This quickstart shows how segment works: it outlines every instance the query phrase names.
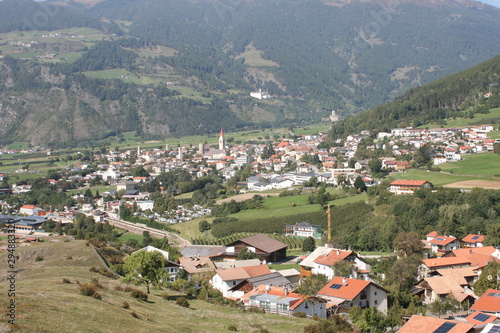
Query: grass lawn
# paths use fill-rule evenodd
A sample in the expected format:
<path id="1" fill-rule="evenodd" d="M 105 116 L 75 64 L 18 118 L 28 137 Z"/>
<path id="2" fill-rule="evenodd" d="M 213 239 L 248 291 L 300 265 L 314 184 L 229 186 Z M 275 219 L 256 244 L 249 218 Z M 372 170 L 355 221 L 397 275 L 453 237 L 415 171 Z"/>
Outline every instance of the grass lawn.
<path id="1" fill-rule="evenodd" d="M 423 170 L 419 170 L 413 169 L 402 173 L 395 173 L 391 174 L 389 178 L 395 180 L 399 179 L 422 180 L 426 180 L 430 182 L 434 185 L 440 186 L 450 184 L 456 182 L 468 180 L 495 180 L 490 177 L 470 176 L 454 174 L 450 174 L 438 172 L 430 172 Z"/>
<path id="2" fill-rule="evenodd" d="M 455 174 L 471 175 L 490 176 L 500 175 L 500 154 L 488 153 L 483 154 L 473 154 L 464 156 L 464 159 L 456 162 L 443 164 L 439 166 L 443 171 L 452 172 Z"/>
<path id="3" fill-rule="evenodd" d="M 490 113 L 486 114 L 475 114 L 473 119 L 467 118 L 462 118 L 452 119 L 448 120 L 446 125 L 444 127 L 448 128 L 455 127 L 462 127 L 470 125 L 470 124 L 478 121 L 483 120 L 491 119 L 500 117 L 500 108 L 490 109 Z M 437 124 L 428 124 L 420 127 L 424 128 L 428 127 L 431 128 L 436 128 L 443 127 Z"/>
<path id="4" fill-rule="evenodd" d="M 246 51 L 236 57 L 237 59 L 241 58 L 245 58 L 244 64 L 250 66 L 262 67 L 266 66 L 279 67 L 279 64 L 273 61 L 262 58 L 262 53 L 264 52 L 257 49 L 251 44 L 247 46 L 246 46 L 245 50 Z"/>
<path id="5" fill-rule="evenodd" d="M 300 265 L 298 264 L 273 264 L 267 266 L 271 269 L 277 270 L 294 269 L 300 271 Z M 287 253 L 289 252 L 288 250 Z"/>
<path id="6" fill-rule="evenodd" d="M 24 149 L 28 149 L 30 145 L 26 142 L 15 142 L 13 143 L 8 145 L 7 148 L 10 149 L 17 150 Z"/>
<path id="7" fill-rule="evenodd" d="M 329 202 L 329 204 L 336 206 L 340 206 L 344 205 L 361 201 L 367 201 L 369 196 L 365 193 L 355 195 L 337 199 Z"/>
<path id="8" fill-rule="evenodd" d="M 83 74 L 89 77 L 103 79 L 120 79 L 122 75 L 123 76 L 127 76 L 130 78 L 136 75 L 129 72 L 125 69 L 107 69 L 109 70 L 91 71 L 83 72 Z"/>
<path id="9" fill-rule="evenodd" d="M 107 191 L 116 190 L 116 185 L 110 185 L 106 186 L 100 186 L 90 187 L 91 192 L 95 195 L 97 190 L 101 194 Z M 81 193 L 85 192 L 87 188 L 83 189 L 79 189 L 68 191 L 67 193 L 70 195 L 77 193 Z"/>
<path id="10" fill-rule="evenodd" d="M 123 234 L 117 239 L 120 241 L 124 243 L 126 243 L 128 240 L 133 239 L 137 240 L 137 242 L 141 245 L 144 238 L 142 235 L 130 233 L 127 233 L 129 232 Z"/>
<path id="11" fill-rule="evenodd" d="M 206 217 L 201 217 L 196 219 L 184 222 L 171 225 L 170 227 L 180 232 L 180 236 L 189 240 L 194 238 L 207 237 L 212 237 L 209 230 L 204 233 L 199 232 L 199 222 L 206 219 L 209 223 L 214 219 Z"/>
<path id="12" fill-rule="evenodd" d="M 239 332 L 256 332 L 255 324 L 261 324 L 262 328 L 274 333 L 302 332 L 304 326 L 311 324 L 311 320 L 268 314 L 246 313 L 239 309 L 216 305 L 196 300 L 189 300 L 190 308 L 179 307 L 173 300 L 166 300 L 159 296 L 165 291 L 153 289 L 146 302 L 141 302 L 131 297 L 130 293 L 114 289 L 120 282 L 89 271 L 92 266 L 100 267 L 100 263 L 90 246 L 85 246 L 86 241 L 72 241 L 56 243 L 43 242 L 17 248 L 15 254 L 21 256 L 15 267 L 18 271 L 16 278 L 16 304 L 17 314 L 15 332 L 107 332 L 156 332 L 225 332 L 229 326 L 234 324 Z M 93 278 L 97 278 L 103 288 L 97 291 L 102 296 L 101 300 L 81 295 L 77 283 L 89 283 Z M 0 283 L 0 295 L 7 295 L 8 283 Z M 5 309 L 9 301 L 9 297 L 0 297 L 0 306 Z M 1 276 L 7 276 L 7 265 L 0 265 Z M 7 253 L 3 252 L 0 256 L 0 262 L 7 263 Z M 37 256 L 44 257 L 41 261 L 34 261 Z M 124 308 L 124 302 L 129 303 L 129 308 Z M 63 278 L 68 279 L 70 283 L 63 283 Z M 145 287 L 134 287 L 144 291 Z M 172 295 L 177 293 L 166 291 Z M 6 312 L 2 311 L 4 319 Z"/>
<path id="13" fill-rule="evenodd" d="M 189 193 L 185 193 L 175 196 L 174 199 L 191 199 L 193 195 L 194 192 L 187 192 Z"/>
<path id="14" fill-rule="evenodd" d="M 298 135 L 312 135 L 317 134 L 320 132 L 328 132 L 331 126 L 327 125 L 311 125 L 306 127 L 300 128 L 295 128 L 294 127 L 293 132 Z"/>
<path id="15" fill-rule="evenodd" d="M 138 49 L 140 50 L 133 50 L 136 52 L 142 57 L 149 57 L 149 56 L 153 58 L 163 55 L 164 56 L 172 56 L 177 55 L 178 51 L 172 48 L 167 47 L 163 46 L 156 46 L 156 47 L 152 49 L 148 48 Z"/>
<path id="16" fill-rule="evenodd" d="M 489 133 L 488 136 L 490 138 L 495 139 L 499 139 L 500 137 L 500 131 L 493 131 Z"/>

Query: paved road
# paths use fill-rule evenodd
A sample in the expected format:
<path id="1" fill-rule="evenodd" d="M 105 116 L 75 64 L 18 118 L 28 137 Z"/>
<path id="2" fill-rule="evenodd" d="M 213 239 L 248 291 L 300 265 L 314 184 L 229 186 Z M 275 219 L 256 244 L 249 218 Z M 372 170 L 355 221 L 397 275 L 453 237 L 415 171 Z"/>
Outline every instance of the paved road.
<path id="1" fill-rule="evenodd" d="M 149 231 L 150 235 L 156 237 L 160 238 L 164 238 L 164 237 L 168 238 L 170 242 L 177 246 L 181 248 L 192 244 L 185 239 L 174 233 L 153 228 L 147 226 L 143 224 L 133 223 L 125 221 L 108 218 L 107 222 L 111 225 L 128 230 L 130 232 L 137 234 L 141 234 L 145 231 Z"/>

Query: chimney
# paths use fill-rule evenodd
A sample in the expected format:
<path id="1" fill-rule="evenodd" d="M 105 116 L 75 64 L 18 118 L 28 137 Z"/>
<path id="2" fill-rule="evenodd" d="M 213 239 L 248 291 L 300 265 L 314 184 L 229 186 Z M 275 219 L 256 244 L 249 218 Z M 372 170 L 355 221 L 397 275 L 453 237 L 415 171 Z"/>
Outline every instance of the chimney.
<path id="1" fill-rule="evenodd" d="M 348 282 L 346 278 L 342 278 L 342 284 L 345 286 L 347 286 Z"/>
<path id="2" fill-rule="evenodd" d="M 340 255 L 340 250 L 337 250 L 336 254 L 338 255 L 336 256 Z"/>

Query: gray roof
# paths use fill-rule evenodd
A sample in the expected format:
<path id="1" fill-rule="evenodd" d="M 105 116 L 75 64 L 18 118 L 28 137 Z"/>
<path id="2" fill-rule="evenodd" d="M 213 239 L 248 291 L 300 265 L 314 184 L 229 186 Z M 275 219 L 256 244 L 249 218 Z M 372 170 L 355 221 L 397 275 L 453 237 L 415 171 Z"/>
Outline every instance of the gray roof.
<path id="1" fill-rule="evenodd" d="M 252 236 L 244 238 L 232 243 L 226 246 L 230 246 L 242 242 L 256 248 L 268 253 L 272 253 L 279 250 L 287 248 L 287 245 L 272 238 L 266 235 L 262 234 L 257 234 Z"/>
<path id="2" fill-rule="evenodd" d="M 241 267 L 256 266 L 261 265 L 261 261 L 258 259 L 250 259 L 246 260 L 227 261 L 223 262 L 216 262 L 214 263 L 217 269 L 224 269 Z"/>
<path id="3" fill-rule="evenodd" d="M 204 257 L 211 257 L 219 255 L 225 252 L 225 247 L 223 246 L 198 245 L 191 245 L 185 247 L 181 249 L 181 253 L 183 257 L 197 257 L 195 256 Z"/>
<path id="4" fill-rule="evenodd" d="M 291 285 L 291 282 L 286 278 L 278 272 L 268 274 L 259 276 L 247 279 L 248 282 L 255 286 L 262 285 L 262 284 L 276 286 L 280 286 Z"/>

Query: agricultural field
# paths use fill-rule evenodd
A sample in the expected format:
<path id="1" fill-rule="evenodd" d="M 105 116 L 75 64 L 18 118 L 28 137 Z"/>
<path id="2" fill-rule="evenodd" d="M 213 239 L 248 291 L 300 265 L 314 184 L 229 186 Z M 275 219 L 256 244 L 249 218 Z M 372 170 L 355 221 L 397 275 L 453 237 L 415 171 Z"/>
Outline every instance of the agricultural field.
<path id="1" fill-rule="evenodd" d="M 484 154 L 473 154 L 464 156 L 463 160 L 451 163 L 447 163 L 439 166 L 443 171 L 451 172 L 454 174 L 468 175 L 489 176 L 498 177 L 500 181 L 500 154 L 486 153 Z"/>
<path id="2" fill-rule="evenodd" d="M 85 49 L 92 46 L 97 42 L 104 39 L 108 39 L 107 35 L 95 29 L 87 28 L 74 28 L 51 31 L 29 31 L 5 33 L 0 34 L 0 50 L 3 55 L 9 55 L 16 58 L 30 59 L 39 56 L 51 54 L 56 55 L 46 59 L 35 59 L 41 62 L 70 62 L 79 58 Z M 52 35 L 51 38 L 46 36 Z"/>
<path id="3" fill-rule="evenodd" d="M 136 52 L 142 57 L 147 58 L 145 57 L 150 57 L 154 58 L 160 56 L 172 56 L 177 55 L 178 51 L 172 48 L 159 45 L 158 46 L 150 48 L 143 48 L 139 50 L 133 50 Z"/>
<path id="4" fill-rule="evenodd" d="M 45 242 L 17 248 L 16 253 L 21 259 L 17 261 L 16 292 L 17 320 L 14 332 L 78 332 L 82 331 L 93 332 L 128 332 L 132 326 L 136 332 L 224 332 L 232 324 L 236 325 L 238 332 L 255 332 L 255 328 L 248 323 L 259 323 L 265 329 L 271 332 L 301 332 L 304 326 L 311 324 L 310 320 L 267 314 L 246 313 L 239 309 L 216 305 L 196 300 L 189 300 L 190 307 L 186 308 L 176 305 L 174 300 L 166 300 L 161 297 L 164 291 L 153 289 L 146 302 L 141 302 L 131 297 L 130 293 L 116 290 L 115 286 L 125 286 L 118 280 L 110 279 L 88 270 L 91 266 L 102 267 L 91 246 L 85 246 L 86 241 L 75 241 L 56 243 Z M 78 283 L 90 283 L 93 279 L 97 279 L 102 287 L 98 292 L 103 296 L 101 300 L 79 294 Z M 0 306 L 5 309 L 9 301 L 8 297 L 0 297 Z M 1 283 L 0 290 L 1 295 L 7 295 L 7 283 Z M 0 252 L 0 262 L 7 262 L 7 252 Z M 1 265 L 0 274 L 6 277 L 7 265 Z M 4 331 L 10 331 L 2 323 L 0 329 Z M 5 323 L 5 310 L 0 316 Z M 125 301 L 129 304 L 128 308 L 123 307 Z M 144 287 L 134 287 L 144 291 Z M 57 320 L 53 317 L 57 312 Z M 173 295 L 173 291 L 166 291 Z"/>
<path id="5" fill-rule="evenodd" d="M 478 180 L 495 181 L 494 177 L 469 174 L 465 175 L 455 173 L 441 172 L 436 172 L 421 170 L 415 170 L 411 169 L 403 173 L 392 173 L 388 178 L 394 180 L 399 179 L 426 180 L 430 182 L 436 186 L 441 186 L 453 183 L 463 181 L 474 180 Z M 440 165 L 441 168 L 444 165 Z"/>
<path id="6" fill-rule="evenodd" d="M 445 127 L 449 128 L 454 127 L 462 127 L 467 126 L 479 121 L 491 119 L 500 118 L 500 108 L 490 109 L 490 113 L 486 114 L 475 114 L 472 119 L 468 118 L 460 118 L 452 119 L 448 120 L 446 125 L 442 126 L 437 124 L 432 124 L 421 126 L 421 128 L 436 128 Z"/>
<path id="7" fill-rule="evenodd" d="M 243 58 L 245 59 L 244 62 L 245 65 L 257 67 L 279 67 L 279 64 L 273 61 L 262 58 L 262 54 L 263 52 L 257 49 L 251 44 L 247 46 L 246 46 L 245 50 L 246 51 L 236 57 L 236 59 Z"/>

